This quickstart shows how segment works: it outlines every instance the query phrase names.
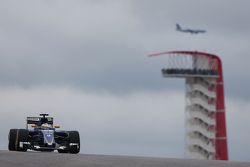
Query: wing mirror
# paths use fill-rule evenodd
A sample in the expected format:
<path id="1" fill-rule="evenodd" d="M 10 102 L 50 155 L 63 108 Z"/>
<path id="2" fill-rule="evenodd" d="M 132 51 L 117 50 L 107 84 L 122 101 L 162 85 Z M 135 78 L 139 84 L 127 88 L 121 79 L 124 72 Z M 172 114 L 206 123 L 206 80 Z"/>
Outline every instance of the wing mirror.
<path id="1" fill-rule="evenodd" d="M 60 125 L 55 125 L 52 127 L 56 128 L 60 128 Z"/>

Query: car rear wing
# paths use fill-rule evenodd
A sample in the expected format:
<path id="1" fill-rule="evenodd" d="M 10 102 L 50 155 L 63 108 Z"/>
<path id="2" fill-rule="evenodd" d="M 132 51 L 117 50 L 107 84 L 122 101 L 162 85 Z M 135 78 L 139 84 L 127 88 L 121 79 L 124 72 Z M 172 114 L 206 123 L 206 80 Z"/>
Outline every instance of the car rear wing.
<path id="1" fill-rule="evenodd" d="M 44 122 L 43 117 L 27 117 L 27 126 L 30 124 L 36 124 L 36 125 L 40 123 L 42 124 L 45 123 L 52 125 L 53 125 L 53 117 L 46 117 L 47 121 L 46 119 L 46 122 Z"/>

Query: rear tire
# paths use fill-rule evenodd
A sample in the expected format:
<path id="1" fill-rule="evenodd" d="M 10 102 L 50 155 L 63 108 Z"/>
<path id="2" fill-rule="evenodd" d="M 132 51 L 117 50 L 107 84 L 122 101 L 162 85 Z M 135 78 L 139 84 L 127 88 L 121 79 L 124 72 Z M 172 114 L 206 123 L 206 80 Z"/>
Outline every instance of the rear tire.
<path id="1" fill-rule="evenodd" d="M 80 152 L 80 136 L 78 131 L 69 131 L 69 153 L 74 154 L 76 154 Z M 77 144 L 75 145 L 70 145 L 72 144 Z"/>

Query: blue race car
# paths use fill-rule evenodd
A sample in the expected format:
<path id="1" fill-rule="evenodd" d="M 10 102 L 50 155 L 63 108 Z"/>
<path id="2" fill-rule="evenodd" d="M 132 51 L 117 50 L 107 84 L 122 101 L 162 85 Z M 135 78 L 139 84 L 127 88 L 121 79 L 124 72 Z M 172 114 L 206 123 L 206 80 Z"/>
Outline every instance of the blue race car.
<path id="1" fill-rule="evenodd" d="M 26 129 L 10 129 L 9 134 L 9 143 L 8 147 L 10 151 L 19 151 L 26 152 L 28 149 L 38 151 L 42 151 L 51 152 L 56 150 L 60 153 L 70 153 L 75 154 L 79 153 L 80 149 L 80 136 L 78 131 L 70 131 L 56 130 L 56 128 L 60 128 L 60 126 L 53 125 L 53 117 L 48 117 L 48 114 L 40 114 L 40 117 L 27 117 Z"/>

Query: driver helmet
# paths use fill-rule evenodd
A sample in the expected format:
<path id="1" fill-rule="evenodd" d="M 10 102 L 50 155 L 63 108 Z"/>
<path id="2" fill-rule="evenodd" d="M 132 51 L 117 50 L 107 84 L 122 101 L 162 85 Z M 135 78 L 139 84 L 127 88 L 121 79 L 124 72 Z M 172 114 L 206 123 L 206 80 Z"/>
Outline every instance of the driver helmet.
<path id="1" fill-rule="evenodd" d="M 41 125 L 43 126 L 41 127 L 45 128 L 49 128 L 51 126 L 47 123 L 45 123 Z"/>

